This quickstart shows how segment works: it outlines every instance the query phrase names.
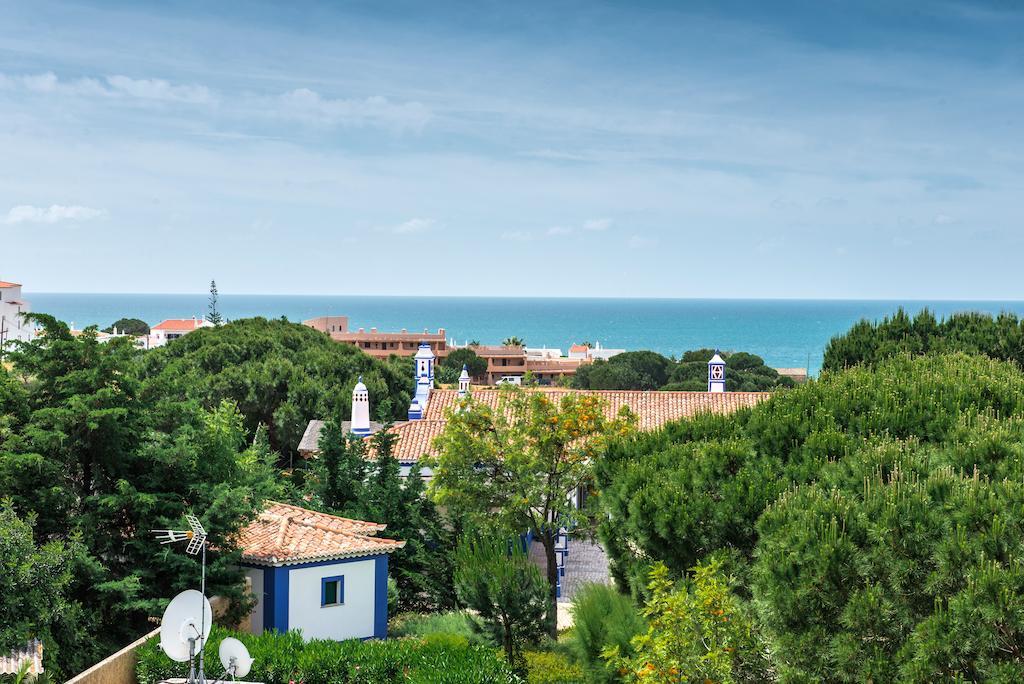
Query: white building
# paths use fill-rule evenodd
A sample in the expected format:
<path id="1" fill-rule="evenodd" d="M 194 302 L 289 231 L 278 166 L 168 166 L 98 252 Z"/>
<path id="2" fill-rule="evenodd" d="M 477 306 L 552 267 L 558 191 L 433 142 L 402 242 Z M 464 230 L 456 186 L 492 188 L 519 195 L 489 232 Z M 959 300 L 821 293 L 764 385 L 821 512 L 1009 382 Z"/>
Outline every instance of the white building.
<path id="1" fill-rule="evenodd" d="M 375 537 L 386 525 L 339 517 L 277 502 L 267 502 L 267 507 L 257 520 L 242 529 L 239 535 L 243 571 L 249 580 L 256 604 L 249 623 L 251 632 L 301 630 L 304 639 L 343 639 L 386 638 L 388 617 L 387 601 L 388 555 L 404 546 L 405 542 Z"/>
<path id="2" fill-rule="evenodd" d="M 578 359 L 582 360 L 593 361 L 598 359 L 607 360 L 619 354 L 626 352 L 626 349 L 616 349 L 602 348 L 599 342 L 592 347 L 585 344 L 574 344 L 570 347 L 568 357 L 570 359 Z"/>
<path id="3" fill-rule="evenodd" d="M 8 343 L 16 341 L 26 342 L 31 340 L 34 334 L 34 327 L 20 315 L 30 311 L 28 303 L 22 299 L 22 286 L 17 283 L 0 281 L 0 356 L 7 349 Z"/>
<path id="4" fill-rule="evenodd" d="M 168 319 L 153 327 L 148 338 L 148 348 L 162 347 L 170 341 L 181 337 L 197 329 L 205 327 L 215 327 L 203 318 L 194 317 L 190 319 Z"/>

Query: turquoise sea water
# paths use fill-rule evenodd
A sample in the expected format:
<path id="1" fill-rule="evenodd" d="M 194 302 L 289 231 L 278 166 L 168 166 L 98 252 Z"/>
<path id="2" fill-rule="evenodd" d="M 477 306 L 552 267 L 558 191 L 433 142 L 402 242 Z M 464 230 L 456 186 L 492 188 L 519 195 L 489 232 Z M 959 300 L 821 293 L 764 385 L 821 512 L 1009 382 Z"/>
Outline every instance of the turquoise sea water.
<path id="1" fill-rule="evenodd" d="M 612 348 L 649 349 L 671 356 L 700 346 L 747 351 L 761 355 L 769 365 L 780 367 L 809 367 L 813 372 L 819 369 L 825 345 L 832 336 L 842 333 L 860 318 L 879 319 L 902 306 L 913 313 L 927 306 L 939 316 L 967 310 L 996 314 L 1007 310 L 1024 316 L 1024 302 L 795 300 L 615 299 L 539 298 L 407 297 L 244 295 L 223 294 L 220 298 L 220 312 L 230 319 L 260 316 L 298 321 L 325 314 L 348 315 L 351 329 L 376 327 L 383 331 L 445 328 L 450 339 L 497 343 L 509 335 L 521 336 L 530 346 L 568 347 L 572 342 L 591 341 Z M 165 319 L 205 315 L 207 295 L 93 294 L 25 293 L 34 311 L 49 313 L 80 328 L 96 323 L 103 328 L 122 316 L 139 318 L 153 325 Z"/>

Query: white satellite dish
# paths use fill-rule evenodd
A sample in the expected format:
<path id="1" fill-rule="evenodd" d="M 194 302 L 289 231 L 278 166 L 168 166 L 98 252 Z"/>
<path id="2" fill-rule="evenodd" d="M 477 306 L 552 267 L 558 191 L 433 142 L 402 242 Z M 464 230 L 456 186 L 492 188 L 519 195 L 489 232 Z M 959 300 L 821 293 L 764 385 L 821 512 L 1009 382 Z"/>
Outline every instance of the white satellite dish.
<path id="1" fill-rule="evenodd" d="M 180 662 L 188 662 L 195 655 L 201 652 L 204 644 L 209 635 L 212 624 L 212 611 L 210 603 L 201 592 L 194 590 L 185 590 L 177 595 L 170 603 L 164 613 L 160 629 L 160 647 L 173 660 Z"/>
<path id="2" fill-rule="evenodd" d="M 227 637 L 221 643 L 219 647 L 219 654 L 220 660 L 227 673 L 234 678 L 245 677 L 250 671 L 253 660 L 244 644 L 238 639 L 231 637 Z"/>

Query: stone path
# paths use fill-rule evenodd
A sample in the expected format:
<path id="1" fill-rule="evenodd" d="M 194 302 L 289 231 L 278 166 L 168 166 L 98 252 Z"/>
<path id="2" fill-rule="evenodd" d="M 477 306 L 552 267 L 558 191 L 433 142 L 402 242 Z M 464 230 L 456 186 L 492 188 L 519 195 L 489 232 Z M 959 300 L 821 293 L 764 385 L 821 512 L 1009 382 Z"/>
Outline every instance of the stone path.
<path id="1" fill-rule="evenodd" d="M 583 539 L 571 537 L 569 543 L 569 553 L 566 559 L 565 574 L 562 579 L 562 589 L 558 604 L 558 624 L 560 629 L 571 626 L 572 620 L 569 607 L 574 595 L 584 584 L 593 583 L 611 584 L 607 554 L 599 544 Z M 544 572 L 545 566 L 543 546 L 536 541 L 531 544 L 529 556 Z"/>

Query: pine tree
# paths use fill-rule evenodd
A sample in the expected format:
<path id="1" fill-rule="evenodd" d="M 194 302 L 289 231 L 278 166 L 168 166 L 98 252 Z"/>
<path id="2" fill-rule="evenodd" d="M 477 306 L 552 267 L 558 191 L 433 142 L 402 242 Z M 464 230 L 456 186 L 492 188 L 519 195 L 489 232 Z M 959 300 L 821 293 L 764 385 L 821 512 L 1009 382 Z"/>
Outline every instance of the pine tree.
<path id="1" fill-rule="evenodd" d="M 221 314 L 218 309 L 218 292 L 215 280 L 211 280 L 210 286 L 209 307 L 209 311 L 206 317 L 207 321 L 215 325 L 220 325 L 225 322 Z"/>

